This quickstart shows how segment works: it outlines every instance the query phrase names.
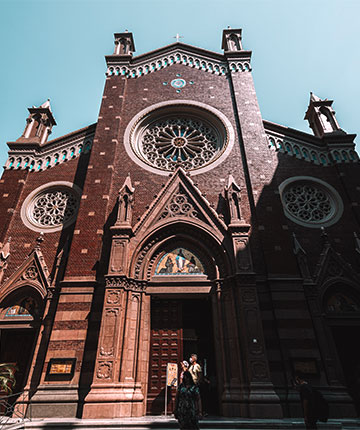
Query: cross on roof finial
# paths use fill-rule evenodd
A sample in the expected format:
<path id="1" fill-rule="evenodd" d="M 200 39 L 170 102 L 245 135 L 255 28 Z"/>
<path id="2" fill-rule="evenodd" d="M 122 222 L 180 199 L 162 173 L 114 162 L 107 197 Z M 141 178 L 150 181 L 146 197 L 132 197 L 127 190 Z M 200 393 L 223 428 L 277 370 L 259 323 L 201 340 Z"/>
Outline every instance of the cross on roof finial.
<path id="1" fill-rule="evenodd" d="M 177 32 L 176 36 L 172 37 L 175 38 L 176 38 L 176 42 L 179 42 L 179 39 L 184 37 L 182 36 L 180 36 Z"/>

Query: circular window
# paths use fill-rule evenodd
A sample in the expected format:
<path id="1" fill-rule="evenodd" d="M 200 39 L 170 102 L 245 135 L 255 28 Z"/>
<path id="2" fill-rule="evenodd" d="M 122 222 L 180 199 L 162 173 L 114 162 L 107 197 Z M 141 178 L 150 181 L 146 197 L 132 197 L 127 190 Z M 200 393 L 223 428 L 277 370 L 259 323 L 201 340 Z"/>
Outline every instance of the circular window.
<path id="1" fill-rule="evenodd" d="M 51 232 L 59 230 L 75 221 L 76 216 L 79 204 L 79 198 L 82 191 L 73 184 L 65 182 L 55 182 L 43 186 L 33 191 L 25 200 L 22 207 L 21 214 L 22 219 L 25 225 L 29 228 L 36 231 Z"/>
<path id="2" fill-rule="evenodd" d="M 133 119 L 127 128 L 125 135 L 125 146 L 129 155 L 139 164 L 155 173 L 166 174 L 170 171 L 174 171 L 177 167 L 181 167 L 185 170 L 203 173 L 210 164 L 214 167 L 227 156 L 233 143 L 233 130 L 229 122 L 224 115 L 214 109 L 200 103 L 188 102 L 165 102 L 143 111 Z"/>
<path id="3" fill-rule="evenodd" d="M 288 218 L 297 223 L 309 227 L 318 227 L 331 225 L 338 221 L 342 214 L 343 208 L 342 200 L 337 192 L 334 188 L 322 181 L 316 178 L 306 177 L 292 178 L 282 183 L 280 187 L 281 198 L 285 214 Z"/>

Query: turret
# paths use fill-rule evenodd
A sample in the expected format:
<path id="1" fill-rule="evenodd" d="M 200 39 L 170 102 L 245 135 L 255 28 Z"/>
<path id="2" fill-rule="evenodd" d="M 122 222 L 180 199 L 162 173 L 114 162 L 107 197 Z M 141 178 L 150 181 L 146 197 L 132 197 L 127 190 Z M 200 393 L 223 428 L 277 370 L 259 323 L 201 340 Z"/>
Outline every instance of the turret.
<path id="1" fill-rule="evenodd" d="M 333 100 L 324 99 L 324 101 L 311 92 L 309 105 L 304 119 L 307 119 L 312 130 L 315 136 L 320 137 L 331 134 L 346 134 L 340 127 L 335 116 L 335 112 L 332 107 Z"/>
<path id="2" fill-rule="evenodd" d="M 52 131 L 52 127 L 57 124 L 52 113 L 50 103 L 49 99 L 38 107 L 34 106 L 28 109 L 29 111 L 29 115 L 26 121 L 25 129 L 23 135 L 16 141 L 22 143 L 37 143 L 44 144 L 47 140 Z"/>

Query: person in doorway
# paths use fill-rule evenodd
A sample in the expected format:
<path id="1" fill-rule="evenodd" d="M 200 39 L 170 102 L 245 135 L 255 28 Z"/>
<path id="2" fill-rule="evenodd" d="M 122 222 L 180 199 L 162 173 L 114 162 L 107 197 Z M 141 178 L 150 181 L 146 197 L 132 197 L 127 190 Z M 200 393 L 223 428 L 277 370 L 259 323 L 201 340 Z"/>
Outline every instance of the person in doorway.
<path id="1" fill-rule="evenodd" d="M 181 371 L 179 379 L 180 384 L 182 383 L 183 379 L 184 372 L 189 370 L 189 363 L 185 360 L 181 362 L 180 361 Z"/>
<path id="2" fill-rule="evenodd" d="M 317 418 L 318 414 L 316 410 L 316 404 L 313 387 L 304 379 L 302 375 L 298 374 L 295 377 L 295 387 L 299 393 L 302 406 L 303 410 L 304 418 L 306 429 L 317 429 Z"/>
<path id="3" fill-rule="evenodd" d="M 192 377 L 195 384 L 196 385 L 200 385 L 200 384 L 202 381 L 202 369 L 200 365 L 197 361 L 198 359 L 197 354 L 191 354 L 190 361 L 189 359 L 190 363 L 189 371 Z"/>
<path id="4" fill-rule="evenodd" d="M 199 429 L 199 418 L 201 410 L 201 403 L 199 387 L 195 385 L 190 372 L 186 370 L 183 375 L 183 380 L 179 387 L 176 395 L 174 415 L 178 422 L 181 429 Z"/>

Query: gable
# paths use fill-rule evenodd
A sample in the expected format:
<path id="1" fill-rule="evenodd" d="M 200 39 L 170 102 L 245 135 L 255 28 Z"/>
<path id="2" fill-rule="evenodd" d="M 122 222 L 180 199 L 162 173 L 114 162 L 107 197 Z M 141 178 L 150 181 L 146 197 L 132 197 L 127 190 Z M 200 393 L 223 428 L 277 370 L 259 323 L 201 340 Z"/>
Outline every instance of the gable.
<path id="1" fill-rule="evenodd" d="M 149 208 L 143 215 L 134 228 L 134 234 L 139 235 L 141 231 L 145 233 L 153 228 L 157 225 L 165 224 L 172 220 L 185 220 L 192 223 L 206 225 L 212 229 L 225 233 L 227 227 L 214 209 L 210 205 L 198 188 L 194 184 L 190 177 L 179 167 L 169 180 L 157 198 L 152 203 Z"/>
<path id="2" fill-rule="evenodd" d="M 235 60 L 229 65 L 225 57 L 221 54 L 194 47 L 192 46 L 178 42 L 148 53 L 133 58 L 129 61 L 125 61 L 120 57 L 116 55 L 106 56 L 108 68 L 106 73 L 108 76 L 115 75 L 120 75 L 129 78 L 137 78 L 171 66 L 175 64 L 180 64 L 210 73 L 225 76 L 229 71 L 234 72 L 247 72 L 251 70 L 250 61 L 251 52 L 247 51 L 243 51 L 243 58 Z"/>

